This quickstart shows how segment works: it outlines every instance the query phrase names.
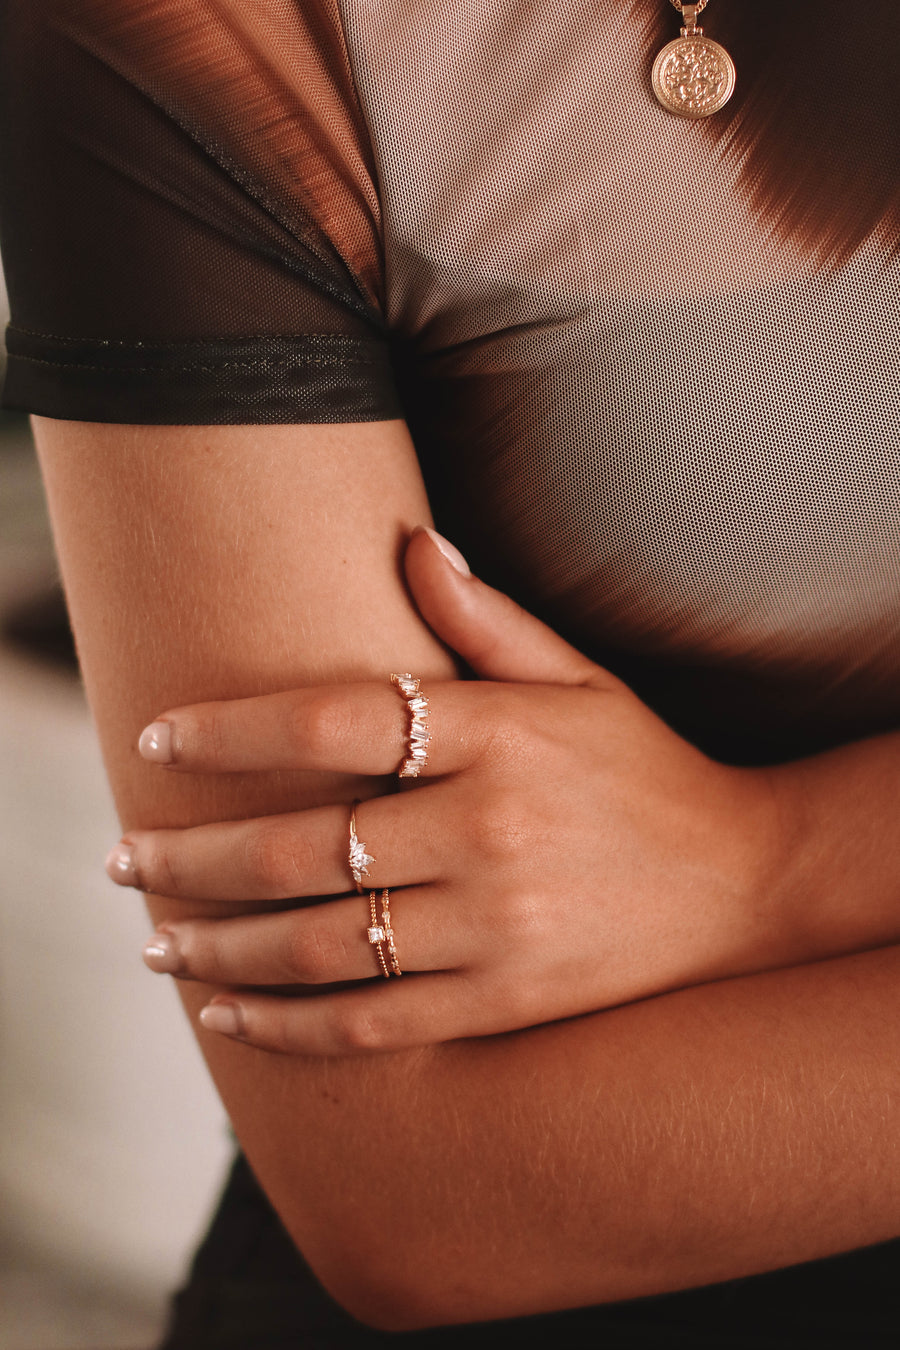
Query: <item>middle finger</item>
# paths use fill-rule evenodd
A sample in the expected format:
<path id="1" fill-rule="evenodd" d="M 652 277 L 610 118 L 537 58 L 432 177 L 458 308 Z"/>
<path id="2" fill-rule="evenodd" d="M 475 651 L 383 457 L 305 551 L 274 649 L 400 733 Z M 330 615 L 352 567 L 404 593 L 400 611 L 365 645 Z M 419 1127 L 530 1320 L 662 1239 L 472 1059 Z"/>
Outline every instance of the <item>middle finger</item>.
<path id="1" fill-rule="evenodd" d="M 260 901 L 340 894 L 355 889 L 348 861 L 350 808 L 330 806 L 242 821 L 213 823 L 180 830 L 130 831 L 106 861 L 111 879 L 150 893 L 188 900 Z M 363 883 L 367 887 L 399 886 L 447 879 L 447 831 L 443 802 L 452 794 L 450 784 L 436 783 L 412 792 L 367 800 L 356 807 L 357 839 L 369 857 Z"/>
<path id="2" fill-rule="evenodd" d="M 284 769 L 344 772 L 380 775 L 396 772 L 407 755 L 413 708 L 388 680 L 301 689 L 231 701 L 192 705 L 166 712 L 142 733 L 139 744 L 142 755 L 173 770 L 210 773 Z M 415 715 L 429 739 L 427 757 L 420 772 L 423 778 L 458 772 L 476 761 L 484 748 L 492 722 L 485 716 L 487 703 L 501 687 L 482 682 L 424 682 L 416 697 L 429 705 L 426 712 Z"/>

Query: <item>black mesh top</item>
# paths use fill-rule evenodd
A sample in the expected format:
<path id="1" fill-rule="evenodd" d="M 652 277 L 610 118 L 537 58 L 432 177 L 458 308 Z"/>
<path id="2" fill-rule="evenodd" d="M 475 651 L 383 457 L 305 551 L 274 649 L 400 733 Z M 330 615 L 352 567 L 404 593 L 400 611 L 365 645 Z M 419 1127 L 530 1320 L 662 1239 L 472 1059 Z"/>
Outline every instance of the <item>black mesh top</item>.
<path id="1" fill-rule="evenodd" d="M 146 3 L 141 0 L 61 0 L 38 4 L 16 0 L 3 4 L 4 221 L 3 248 L 12 308 L 6 402 L 52 416 L 108 421 L 193 424 L 357 420 L 398 414 L 384 343 L 379 207 L 372 183 L 371 154 L 336 14 L 292 3 Z"/>
<path id="2" fill-rule="evenodd" d="M 693 123 L 662 110 L 649 87 L 653 55 L 679 28 L 669 0 L 151 0 L 2 0 L 3 253 L 12 308 L 5 404 L 64 419 L 180 424 L 410 420 L 438 523 L 485 578 L 501 585 L 594 658 L 612 667 L 681 732 L 731 762 L 778 760 L 899 724 L 900 699 L 900 3 L 868 0 L 849 23 L 844 0 L 798 0 L 759 8 L 745 0 L 711 0 L 703 26 L 732 52 L 738 71 L 735 98 L 711 119 Z"/>

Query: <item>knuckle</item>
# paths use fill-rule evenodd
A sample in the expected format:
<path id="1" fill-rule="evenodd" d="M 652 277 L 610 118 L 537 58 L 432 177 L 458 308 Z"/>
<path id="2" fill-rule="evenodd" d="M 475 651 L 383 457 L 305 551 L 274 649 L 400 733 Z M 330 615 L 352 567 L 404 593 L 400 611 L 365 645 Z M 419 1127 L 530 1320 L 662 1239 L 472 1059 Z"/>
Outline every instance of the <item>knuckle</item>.
<path id="1" fill-rule="evenodd" d="M 314 984 L 334 982 L 347 976 L 347 954 L 345 945 L 336 934 L 320 927 L 308 927 L 297 924 L 291 927 L 288 937 L 288 965 L 293 977 L 304 983 Z"/>
<path id="2" fill-rule="evenodd" d="M 488 702 L 482 702 L 473 715 L 483 756 L 489 763 L 502 771 L 511 765 L 518 769 L 531 758 L 534 752 L 534 734 L 526 715 L 522 700 L 516 693 L 502 690 Z"/>
<path id="3" fill-rule="evenodd" d="M 507 947 L 521 949 L 541 949 L 552 937 L 552 917 L 545 898 L 519 889 L 512 889 L 499 895 L 493 908 L 494 924 Z"/>
<path id="4" fill-rule="evenodd" d="M 512 1022 L 521 1027 L 537 1025 L 548 1020 L 547 1013 L 553 1006 L 553 1002 L 556 992 L 553 988 L 547 988 L 543 981 L 516 978 L 508 980 L 503 990 L 504 1005 L 507 1009 Z"/>
<path id="5" fill-rule="evenodd" d="M 216 764 L 226 760 L 228 748 L 228 743 L 224 719 L 211 707 L 200 705 L 189 716 L 185 715 L 179 719 L 179 738 L 184 748 L 185 753 L 190 752 L 191 756 L 204 763 Z"/>
<path id="6" fill-rule="evenodd" d="M 531 833 L 531 824 L 528 811 L 518 793 L 514 791 L 508 791 L 501 794 L 495 792 L 483 801 L 473 820 L 472 837 L 476 850 L 485 861 L 495 864 L 507 864 L 527 855 Z"/>
<path id="7" fill-rule="evenodd" d="M 177 896 L 181 894 L 184 885 L 182 870 L 171 847 L 163 842 L 155 842 L 150 845 L 145 844 L 136 851 L 135 864 L 139 888 L 145 891 L 166 896 Z"/>
<path id="8" fill-rule="evenodd" d="M 309 843 L 300 836 L 294 836 L 287 826 L 262 826 L 250 834 L 247 845 L 247 863 L 250 876 L 275 899 L 293 895 L 308 873 L 311 860 Z"/>
<path id="9" fill-rule="evenodd" d="M 314 696 L 303 705 L 299 703 L 294 714 L 293 734 L 297 743 L 307 748 L 313 760 L 326 762 L 352 738 L 353 724 L 353 714 L 348 702 L 342 692 L 324 691 Z"/>
<path id="10" fill-rule="evenodd" d="M 383 1020 L 372 1010 L 364 1006 L 355 1004 L 348 1004 L 336 1010 L 334 1017 L 333 1035 L 336 1046 L 341 1053 L 350 1054 L 376 1053 L 387 1048 L 388 1042 L 387 1028 Z"/>
<path id="11" fill-rule="evenodd" d="M 299 1048 L 293 1008 L 290 1000 L 276 999 L 265 999 L 261 1006 L 248 1001 L 245 1012 L 244 1025 L 245 1038 L 259 1042 L 272 1052 L 289 1053 L 295 1048 Z"/>
<path id="12" fill-rule="evenodd" d="M 215 927 L 211 933 L 202 922 L 191 922 L 179 925 L 178 934 L 178 949 L 180 960 L 180 968 L 177 974 L 182 978 L 203 978 L 219 983 L 223 973 L 219 950 L 217 945 Z"/>

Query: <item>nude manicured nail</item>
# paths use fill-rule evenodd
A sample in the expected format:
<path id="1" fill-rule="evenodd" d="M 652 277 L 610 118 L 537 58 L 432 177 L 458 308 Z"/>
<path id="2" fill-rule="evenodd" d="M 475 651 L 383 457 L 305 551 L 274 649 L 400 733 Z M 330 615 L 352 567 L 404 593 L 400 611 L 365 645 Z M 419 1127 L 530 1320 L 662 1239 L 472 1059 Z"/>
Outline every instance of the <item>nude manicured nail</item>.
<path id="1" fill-rule="evenodd" d="M 444 537 L 429 527 L 423 527 L 425 532 L 449 563 L 460 573 L 465 576 L 471 575 L 471 571 L 464 557 L 458 549 Z"/>
<path id="2" fill-rule="evenodd" d="M 222 1034 L 232 1036 L 240 1036 L 243 1030 L 241 1017 L 237 1005 L 229 1003 L 212 1003 L 202 1009 L 199 1015 L 199 1020 L 205 1029 Z"/>
<path id="3" fill-rule="evenodd" d="M 139 752 L 144 759 L 157 763 L 168 764 L 173 762 L 172 727 L 170 723 L 162 721 L 156 721 L 146 727 L 141 734 L 138 744 Z"/>
<path id="4" fill-rule="evenodd" d="M 109 877 L 118 884 L 125 886 L 133 886 L 137 884 L 137 879 L 132 846 L 120 841 L 109 853 L 105 861 L 105 869 Z"/>
<path id="5" fill-rule="evenodd" d="M 172 934 L 164 933 L 156 933 L 143 949 L 142 957 L 146 965 L 156 973 L 174 974 L 181 968 L 182 960 L 176 940 Z"/>

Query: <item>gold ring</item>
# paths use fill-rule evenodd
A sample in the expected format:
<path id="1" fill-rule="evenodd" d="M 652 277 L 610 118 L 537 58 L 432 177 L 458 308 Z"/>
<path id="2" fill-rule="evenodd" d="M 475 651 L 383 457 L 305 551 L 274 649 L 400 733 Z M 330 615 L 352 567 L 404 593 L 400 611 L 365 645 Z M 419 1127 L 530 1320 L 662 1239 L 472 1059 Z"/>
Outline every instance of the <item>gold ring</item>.
<path id="1" fill-rule="evenodd" d="M 400 778 L 417 777 L 427 762 L 427 746 L 431 738 L 428 732 L 425 720 L 429 713 L 429 700 L 419 692 L 420 680 L 407 673 L 391 674 L 391 680 L 397 687 L 406 704 L 411 719 L 408 730 L 406 752 L 397 772 Z"/>
<path id="2" fill-rule="evenodd" d="M 402 976 L 402 971 L 398 962 L 395 946 L 393 929 L 391 924 L 390 907 L 390 888 L 384 888 L 381 893 L 382 913 L 382 926 L 385 940 L 387 944 L 391 968 L 395 976 Z"/>
<path id="3" fill-rule="evenodd" d="M 372 890 L 369 895 L 370 914 L 371 924 L 367 930 L 368 941 L 375 947 L 380 968 L 385 979 L 391 978 L 382 944 L 386 937 L 386 931 L 384 926 L 378 924 L 376 905 L 376 891 Z"/>
<path id="4" fill-rule="evenodd" d="M 362 877 L 368 875 L 368 864 L 376 862 L 375 858 L 365 852 L 366 845 L 358 839 L 356 829 L 356 808 L 359 804 L 359 799 L 352 802 L 349 827 L 349 844 L 348 863 L 358 893 L 363 893 Z"/>

